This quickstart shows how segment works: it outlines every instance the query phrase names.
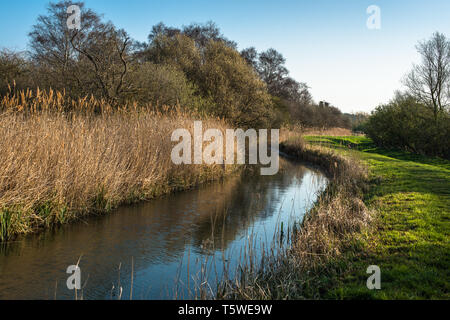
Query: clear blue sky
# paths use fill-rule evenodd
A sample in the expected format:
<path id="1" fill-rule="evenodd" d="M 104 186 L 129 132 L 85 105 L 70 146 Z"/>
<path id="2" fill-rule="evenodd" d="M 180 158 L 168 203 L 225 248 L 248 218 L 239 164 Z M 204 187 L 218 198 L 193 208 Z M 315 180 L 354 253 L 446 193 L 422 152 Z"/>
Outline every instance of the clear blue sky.
<path id="1" fill-rule="evenodd" d="M 368 111 L 391 98 L 395 90 L 402 88 L 400 80 L 418 58 L 415 49 L 416 42 L 427 38 L 435 31 L 440 31 L 450 37 L 450 0 L 386 0 L 382 1 L 372 0 L 347 1 L 327 0 L 306 1 L 294 0 L 117 0 L 85 0 L 87 6 L 104 15 L 106 19 L 125 29 L 137 40 L 144 41 L 153 25 L 161 21 L 171 26 L 180 26 L 195 22 L 205 22 L 209 20 L 216 22 L 226 36 L 239 44 L 239 49 L 254 45 L 259 51 L 274 47 L 286 57 L 289 70 L 295 79 L 308 84 L 316 101 L 323 100 L 329 101 L 346 112 L 359 111 Z M 45 13 L 48 0 L 18 0 L 12 1 L 0 0 L 0 46 L 21 50 L 27 47 L 27 35 L 39 14 Z M 370 30 L 365 26 L 369 16 L 365 11 L 371 4 L 381 7 L 381 30 Z"/>

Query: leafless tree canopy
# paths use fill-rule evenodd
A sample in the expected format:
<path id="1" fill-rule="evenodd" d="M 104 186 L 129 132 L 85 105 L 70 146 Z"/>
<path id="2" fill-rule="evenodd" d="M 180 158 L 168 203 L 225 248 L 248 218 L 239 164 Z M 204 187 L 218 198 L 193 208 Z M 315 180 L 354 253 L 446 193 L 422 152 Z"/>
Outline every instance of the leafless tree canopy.
<path id="1" fill-rule="evenodd" d="M 124 30 L 117 30 L 112 23 L 102 21 L 101 17 L 90 9 L 86 9 L 84 3 L 80 2 L 74 3 L 66 0 L 56 3 L 49 3 L 48 14 L 39 16 L 37 23 L 29 35 L 32 60 L 41 67 L 55 79 L 61 88 L 69 90 L 75 94 L 87 93 L 100 94 L 108 99 L 117 98 L 125 88 L 124 81 L 128 71 L 131 42 L 130 38 Z M 68 15 L 67 8 L 72 5 L 78 5 L 81 9 L 81 30 L 70 30 L 67 26 Z"/>
<path id="2" fill-rule="evenodd" d="M 413 96 L 428 107 L 433 109 L 434 114 L 436 119 L 441 111 L 449 107 L 450 103 L 450 41 L 442 33 L 435 32 L 430 40 L 418 43 L 417 49 L 423 59 L 420 65 L 414 65 L 412 70 L 406 77 L 404 82 Z"/>

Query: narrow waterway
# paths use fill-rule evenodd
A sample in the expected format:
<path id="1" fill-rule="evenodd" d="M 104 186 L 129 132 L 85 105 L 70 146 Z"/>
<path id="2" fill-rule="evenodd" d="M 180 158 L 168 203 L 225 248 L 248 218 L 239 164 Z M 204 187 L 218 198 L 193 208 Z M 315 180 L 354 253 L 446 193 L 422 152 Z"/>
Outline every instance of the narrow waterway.
<path id="1" fill-rule="evenodd" d="M 132 299 L 173 299 L 192 298 L 200 288 L 213 293 L 217 281 L 226 273 L 231 276 L 238 265 L 244 262 L 249 252 L 259 261 L 263 252 L 280 240 L 281 228 L 285 231 L 295 223 L 299 223 L 316 200 L 319 193 L 326 187 L 327 179 L 319 171 L 289 160 L 280 159 L 280 173 L 274 176 L 260 176 L 258 170 L 201 187 L 195 190 L 174 194 L 142 204 L 121 208 L 108 215 L 91 218 L 36 235 L 25 237 L 0 248 L 0 299 L 75 299 L 75 292 L 67 288 L 66 282 L 70 274 L 66 273 L 68 266 L 76 264 L 80 260 L 82 290 L 76 292 L 77 299 L 119 299 L 129 299 L 132 293 Z"/>

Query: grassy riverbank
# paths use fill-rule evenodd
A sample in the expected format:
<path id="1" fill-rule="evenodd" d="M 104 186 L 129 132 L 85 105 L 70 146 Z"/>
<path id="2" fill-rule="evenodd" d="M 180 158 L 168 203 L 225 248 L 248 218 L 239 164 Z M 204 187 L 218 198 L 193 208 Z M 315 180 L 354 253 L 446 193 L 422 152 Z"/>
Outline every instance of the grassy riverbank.
<path id="1" fill-rule="evenodd" d="M 297 230 L 290 230 L 289 237 L 293 239 L 291 246 L 286 250 L 269 251 L 264 254 L 264 261 L 257 265 L 253 264 L 248 268 L 246 264 L 240 268 L 242 272 L 236 278 L 220 284 L 218 298 L 223 299 L 314 299 L 323 298 L 324 289 L 328 284 L 329 280 L 335 277 L 344 266 L 340 260 L 344 251 L 357 249 L 370 228 L 373 219 L 372 213 L 363 203 L 362 198 L 368 187 L 368 179 L 367 170 L 355 159 L 342 156 L 328 148 L 309 146 L 298 135 L 284 133 L 280 150 L 300 160 L 313 163 L 321 167 L 330 180 L 328 187 L 320 197 L 315 206 L 307 215 Z"/>
<path id="2" fill-rule="evenodd" d="M 223 167 L 214 165 L 176 165 L 170 160 L 173 144 L 171 137 L 173 130 L 185 128 L 193 132 L 193 120 L 195 116 L 176 109 L 159 112 L 149 107 L 139 108 L 135 105 L 125 106 L 121 109 L 113 108 L 104 101 L 92 99 L 81 99 L 73 101 L 56 92 L 33 92 L 29 91 L 5 97 L 0 102 L 0 205 L 0 241 L 9 241 L 19 234 L 27 233 L 80 219 L 89 214 L 100 214 L 108 212 L 119 205 L 149 199 L 170 192 L 187 189 L 204 182 L 218 179 L 234 171 L 234 166 Z M 203 119 L 204 130 L 211 128 L 226 129 L 226 122 L 215 119 Z"/>
<path id="3" fill-rule="evenodd" d="M 362 137 L 305 137 L 313 145 L 323 145 L 335 149 L 351 157 L 359 158 L 369 167 L 371 191 L 364 195 L 364 203 L 377 210 L 373 231 L 357 252 L 344 252 L 343 258 L 348 268 L 329 283 L 324 298 L 366 298 L 389 299 L 449 299 L 450 257 L 450 161 L 437 158 L 432 158 L 399 151 L 385 150 L 375 147 L 369 139 Z M 364 285 L 367 278 L 366 269 L 369 265 L 379 265 L 382 273 L 382 290 L 370 291 Z"/>
<path id="4" fill-rule="evenodd" d="M 301 160 L 313 162 L 321 166 L 331 179 L 329 187 L 305 220 L 290 249 L 280 254 L 272 255 L 259 269 L 248 270 L 248 275 L 237 281 L 226 283 L 221 298 L 250 299 L 424 299 L 428 298 L 449 299 L 450 258 L 449 232 L 450 204 L 450 161 L 421 156 L 398 151 L 383 150 L 375 147 L 371 140 L 364 137 L 309 136 L 304 138 L 306 142 L 297 137 L 288 138 L 283 145 L 283 150 Z M 371 264 L 381 267 L 381 290 L 369 290 L 366 285 L 369 275 L 365 272 Z"/>

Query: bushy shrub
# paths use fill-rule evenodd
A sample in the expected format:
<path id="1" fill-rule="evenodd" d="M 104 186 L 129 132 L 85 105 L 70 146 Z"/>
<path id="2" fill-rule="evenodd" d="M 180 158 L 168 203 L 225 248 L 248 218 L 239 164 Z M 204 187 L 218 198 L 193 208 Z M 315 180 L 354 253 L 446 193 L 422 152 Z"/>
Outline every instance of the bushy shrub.
<path id="1" fill-rule="evenodd" d="M 346 128 L 351 129 L 351 124 L 350 119 L 345 115 L 337 108 L 333 106 L 327 105 L 322 104 L 316 105 L 312 103 L 300 105 L 294 102 L 290 102 L 290 106 L 292 118 L 302 126 L 309 128 Z"/>
<path id="2" fill-rule="evenodd" d="M 229 47 L 222 42 L 210 41 L 206 47 L 204 57 L 204 62 L 201 66 L 199 76 L 196 82 L 199 86 L 205 96 L 214 102 L 211 111 L 212 114 L 229 119 L 238 126 L 247 127 L 270 127 L 273 123 L 272 101 L 266 86 L 253 70 L 240 55 L 237 51 Z"/>
<path id="3" fill-rule="evenodd" d="M 202 100 L 195 95 L 195 89 L 194 85 L 190 83 L 183 72 L 172 66 L 166 65 L 159 65 L 149 62 L 147 62 L 137 66 L 130 76 L 134 89 L 131 98 L 141 103 L 150 103 L 157 106 L 173 106 L 178 105 L 191 110 L 197 110 L 201 108 Z"/>
<path id="4" fill-rule="evenodd" d="M 450 158 L 450 116 L 448 111 L 442 111 L 436 120 L 432 111 L 422 104 L 417 102 L 414 98 L 406 96 L 397 96 L 394 100 L 387 104 L 378 107 L 372 114 L 365 125 L 365 130 L 369 137 L 377 144 L 384 147 L 389 147 L 402 148 L 417 153 L 440 156 Z"/>
<path id="5" fill-rule="evenodd" d="M 28 63 L 26 59 L 22 53 L 13 52 L 8 50 L 0 50 L 0 95 L 7 93 L 9 90 L 8 86 L 14 86 L 15 83 L 17 89 L 23 89 L 30 85 L 30 75 Z"/>

